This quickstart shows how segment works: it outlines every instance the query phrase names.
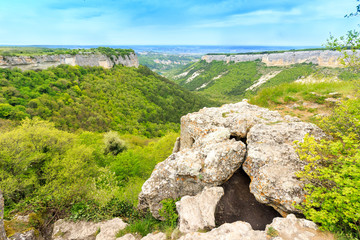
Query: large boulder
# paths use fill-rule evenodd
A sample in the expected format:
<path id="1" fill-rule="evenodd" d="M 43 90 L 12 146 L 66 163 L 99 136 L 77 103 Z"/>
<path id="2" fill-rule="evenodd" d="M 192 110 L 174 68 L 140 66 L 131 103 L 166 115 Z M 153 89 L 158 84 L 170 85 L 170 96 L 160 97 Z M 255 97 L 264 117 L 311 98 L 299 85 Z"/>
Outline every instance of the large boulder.
<path id="1" fill-rule="evenodd" d="M 202 191 L 204 187 L 220 186 L 225 182 L 242 166 L 251 179 L 251 191 L 259 202 L 265 203 L 273 207 L 282 215 L 299 212 L 291 204 L 300 202 L 304 200 L 303 183 L 296 178 L 296 172 L 305 165 L 299 159 L 294 149 L 294 140 L 301 141 L 306 134 L 311 134 L 318 138 L 325 136 L 323 132 L 313 124 L 300 122 L 297 118 L 287 116 L 283 118 L 278 112 L 255 106 L 244 101 L 239 103 L 225 105 L 219 108 L 205 108 L 195 113 L 191 113 L 181 118 L 181 136 L 174 149 L 174 153 L 156 166 L 151 176 L 142 187 L 142 191 L 139 196 L 139 209 L 145 209 L 149 207 L 154 217 L 160 218 L 158 211 L 161 207 L 161 200 L 168 198 L 176 198 L 188 195 L 193 196 Z M 245 155 L 247 156 L 245 164 L 243 164 Z"/>
<path id="2" fill-rule="evenodd" d="M 206 108 L 202 109 L 198 112 L 187 114 L 181 118 L 181 126 L 180 149 L 181 150 L 192 147 L 194 143 L 195 143 L 208 135 L 209 131 L 221 127 L 228 129 L 231 136 L 238 139 L 245 138 L 248 132 L 251 128 L 253 126 L 260 123 L 274 123 L 282 120 L 282 118 L 278 112 L 248 104 L 246 101 L 245 101 L 234 104 L 226 104 L 219 108 Z"/>
<path id="3" fill-rule="evenodd" d="M 195 196 L 186 196 L 182 197 L 180 201 L 176 202 L 177 211 L 179 215 L 179 228 L 181 232 L 194 232 L 201 229 L 210 229 L 215 227 L 215 209 L 217 204 L 224 193 L 223 187 L 213 187 L 211 188 L 205 187 L 203 191 Z"/>
<path id="4" fill-rule="evenodd" d="M 289 213 L 297 213 L 300 211 L 295 208 L 293 204 L 302 202 L 305 196 L 304 187 L 304 183 L 296 177 L 296 173 L 302 169 L 305 163 L 299 159 L 294 147 L 294 141 L 302 141 L 306 134 L 312 135 L 318 138 L 326 137 L 324 132 L 313 124 L 296 121 L 297 122 L 285 122 L 287 121 L 273 124 L 258 124 L 251 128 L 247 136 L 247 157 L 242 167 L 251 179 L 250 190 L 259 202 L 264 203 L 273 207 L 281 214 L 285 216 Z"/>
<path id="5" fill-rule="evenodd" d="M 161 207 L 160 201 L 164 199 L 171 198 L 175 199 L 187 195 L 193 196 L 202 191 L 205 186 L 211 187 L 220 185 L 229 179 L 232 175 L 241 165 L 244 160 L 246 150 L 246 146 L 243 142 L 230 139 L 230 133 L 228 129 L 220 127 L 210 131 L 202 140 L 197 142 L 191 149 L 185 149 L 171 155 L 163 162 L 159 163 L 155 168 L 150 178 L 146 181 L 142 187 L 142 191 L 139 196 L 139 209 L 149 208 L 155 217 L 160 218 L 158 211 Z"/>
<path id="6" fill-rule="evenodd" d="M 85 240 L 83 239 L 90 240 L 116 240 L 116 233 L 120 230 L 124 229 L 127 224 L 122 221 L 122 220 L 118 218 L 114 218 L 114 219 L 98 223 L 81 221 L 79 222 L 72 222 L 61 219 L 55 222 L 53 229 L 52 240 Z"/>
<path id="7" fill-rule="evenodd" d="M 177 141 L 173 154 L 168 157 L 165 161 L 158 164 L 155 168 L 150 178 L 146 181 L 142 187 L 142 191 L 139 195 L 139 209 L 149 208 L 155 217 L 160 218 L 158 211 L 161 207 L 160 201 L 167 198 L 173 198 L 173 199 L 187 195 L 193 196 L 202 191 L 205 186 L 211 187 L 220 185 L 227 181 L 241 165 L 243 163 L 246 151 L 246 145 L 243 141 L 251 127 L 259 123 L 274 123 L 282 120 L 279 113 L 255 106 L 251 105 L 246 102 L 242 102 L 235 104 L 231 104 L 225 105 L 220 108 L 205 108 L 196 113 L 189 114 L 181 118 L 181 133 L 180 142 Z"/>

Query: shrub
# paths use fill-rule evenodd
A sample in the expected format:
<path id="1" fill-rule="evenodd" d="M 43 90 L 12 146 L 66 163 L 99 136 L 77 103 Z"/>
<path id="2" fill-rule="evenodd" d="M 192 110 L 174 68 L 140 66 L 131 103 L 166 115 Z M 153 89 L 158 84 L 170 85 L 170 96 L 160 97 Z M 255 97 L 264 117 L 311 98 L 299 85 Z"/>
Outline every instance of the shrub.
<path id="1" fill-rule="evenodd" d="M 305 189 L 307 192 L 305 202 L 298 207 L 303 211 L 306 217 L 320 224 L 324 229 L 336 232 L 342 232 L 351 237 L 360 237 L 360 165 L 360 99 L 347 101 L 334 110 L 333 114 L 323 120 L 320 124 L 325 130 L 333 136 L 333 140 L 325 139 L 317 141 L 312 137 L 306 136 L 303 143 L 299 143 L 298 153 L 301 159 L 308 163 L 303 171 L 298 173 L 298 176 L 307 183 Z"/>
<path id="2" fill-rule="evenodd" d="M 161 201 L 162 205 L 162 207 L 159 211 L 159 215 L 165 219 L 165 224 L 171 227 L 175 227 L 177 224 L 178 215 L 176 210 L 176 206 L 175 202 L 179 200 L 179 199 L 174 200 L 174 199 L 169 198 Z"/>
<path id="3" fill-rule="evenodd" d="M 105 148 L 104 150 L 105 154 L 111 153 L 114 155 L 116 155 L 125 150 L 126 150 L 126 146 L 124 141 L 120 139 L 120 138 L 117 132 L 111 131 L 110 131 L 105 134 L 104 135 L 104 140 Z"/>

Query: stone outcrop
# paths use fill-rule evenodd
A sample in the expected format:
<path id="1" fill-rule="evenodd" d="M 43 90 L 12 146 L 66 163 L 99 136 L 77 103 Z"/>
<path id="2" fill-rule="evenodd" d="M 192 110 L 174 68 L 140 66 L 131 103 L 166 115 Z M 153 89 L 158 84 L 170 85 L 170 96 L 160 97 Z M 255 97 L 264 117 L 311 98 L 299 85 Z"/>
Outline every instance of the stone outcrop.
<path id="1" fill-rule="evenodd" d="M 284 216 L 291 212 L 296 213 L 300 211 L 293 206 L 293 204 L 303 202 L 305 193 L 303 189 L 305 185 L 296 178 L 296 172 L 300 171 L 305 163 L 299 159 L 293 146 L 293 141 L 302 141 L 306 134 L 312 135 L 319 139 L 326 136 L 322 130 L 309 123 L 301 122 L 280 122 L 271 125 L 265 124 L 259 124 L 251 128 L 247 136 L 247 157 L 242 167 L 252 180 L 250 186 L 250 190 L 255 196 L 258 201 L 274 207 L 278 212 Z"/>
<path id="2" fill-rule="evenodd" d="M 124 229 L 127 224 L 122 221 L 122 220 L 118 218 L 113 219 L 108 221 L 98 223 L 81 221 L 79 222 L 69 222 L 62 219 L 55 222 L 53 229 L 52 240 L 85 240 L 83 239 L 90 240 L 115 240 L 116 238 L 115 236 L 118 231 Z"/>
<path id="3" fill-rule="evenodd" d="M 219 186 L 230 179 L 235 172 L 241 167 L 247 154 L 244 170 L 251 178 L 251 191 L 258 201 L 265 203 L 275 208 L 279 213 L 284 215 L 298 211 L 291 206 L 295 202 L 304 201 L 304 194 L 302 190 L 303 183 L 297 179 L 296 172 L 302 168 L 303 164 L 298 158 L 294 151 L 293 140 L 301 141 L 306 134 L 312 134 L 319 138 L 324 136 L 323 132 L 313 124 L 300 122 L 297 118 L 283 117 L 277 112 L 251 105 L 244 101 L 239 103 L 225 105 L 219 108 L 204 108 L 198 112 L 189 114 L 181 118 L 181 133 L 180 142 L 174 150 L 178 150 L 156 166 L 150 178 L 144 183 L 139 198 L 139 205 L 141 209 L 149 208 L 154 216 L 159 218 L 158 210 L 162 207 L 160 201 L 167 198 L 176 198 L 188 195 L 193 196 L 201 192 L 204 187 Z"/>
<path id="4" fill-rule="evenodd" d="M 224 192 L 223 188 L 219 187 L 213 187 L 211 188 L 205 187 L 203 191 L 195 196 L 186 196 L 182 197 L 180 201 L 176 202 L 176 206 L 179 217 L 179 228 L 181 232 L 194 232 L 201 229 L 211 229 L 215 227 L 215 209 L 221 197 L 223 196 Z"/>
<path id="5" fill-rule="evenodd" d="M 161 207 L 160 201 L 164 199 L 171 198 L 175 199 L 187 195 L 193 196 L 202 191 L 205 186 L 211 187 L 220 185 L 231 177 L 232 173 L 236 171 L 241 165 L 244 160 L 246 148 L 244 143 L 230 138 L 230 130 L 223 127 L 217 127 L 212 129 L 208 129 L 208 134 L 203 139 L 198 139 L 193 145 L 191 149 L 184 149 L 169 156 L 165 161 L 158 164 L 155 168 L 151 176 L 142 187 L 142 191 L 139 196 L 139 209 L 149 208 L 155 217 L 160 218 L 158 211 Z M 179 147 L 183 148 L 182 139 Z"/>
<path id="6" fill-rule="evenodd" d="M 250 224 L 240 221 L 232 223 L 226 223 L 217 228 L 205 233 L 201 233 L 197 232 L 189 233 L 178 239 L 180 240 L 237 240 L 241 239 L 248 240 L 267 240 L 271 239 L 282 240 L 292 240 L 296 239 L 301 240 L 334 240 L 335 238 L 332 234 L 318 230 L 317 226 L 313 222 L 303 219 L 297 219 L 294 214 L 290 214 L 285 218 L 275 218 L 271 224 L 267 226 L 265 231 L 256 231 L 251 228 Z"/>
<path id="7" fill-rule="evenodd" d="M 341 67 L 343 66 L 338 58 L 343 56 L 341 52 L 336 51 L 326 50 L 316 50 L 312 51 L 292 51 L 281 53 L 255 54 L 224 55 L 206 55 L 201 58 L 207 62 L 217 61 L 234 62 L 240 62 L 260 60 L 268 66 L 286 66 L 294 64 L 305 63 L 309 63 L 318 64 L 319 66 L 332 67 Z M 349 50 L 349 54 L 353 53 Z"/>
<path id="8" fill-rule="evenodd" d="M 31 229 L 31 230 L 21 233 L 16 233 L 7 239 L 12 240 L 44 240 L 44 237 L 43 239 L 41 235 L 40 237 L 38 233 L 37 235 L 34 229 Z"/>
<path id="9" fill-rule="evenodd" d="M 105 68 L 111 68 L 115 65 L 119 65 L 119 64 L 130 67 L 139 67 L 139 62 L 136 54 L 132 53 L 128 55 L 109 58 L 108 56 L 101 54 L 84 53 L 82 54 L 71 55 L 69 54 L 49 55 L 27 56 L 0 56 L 0 68 L 13 68 L 17 67 L 23 70 L 28 70 L 45 69 L 49 67 L 57 66 L 62 64 L 85 66 L 101 66 Z"/>

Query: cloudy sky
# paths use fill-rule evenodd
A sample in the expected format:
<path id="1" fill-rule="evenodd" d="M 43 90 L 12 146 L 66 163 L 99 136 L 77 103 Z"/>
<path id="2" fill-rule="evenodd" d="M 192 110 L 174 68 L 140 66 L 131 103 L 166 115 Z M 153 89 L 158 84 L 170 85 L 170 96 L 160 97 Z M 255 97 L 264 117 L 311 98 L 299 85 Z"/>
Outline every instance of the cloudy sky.
<path id="1" fill-rule="evenodd" d="M 261 45 L 284 46 L 320 46 L 326 41 L 330 33 L 336 36 L 343 35 L 347 30 L 359 28 L 360 17 L 344 18 L 344 15 L 354 11 L 358 2 L 354 0 L 226 0 L 31 0 L 0 0 L 0 45 L 8 44 L 13 45 L 77 45 L 211 45 Z"/>

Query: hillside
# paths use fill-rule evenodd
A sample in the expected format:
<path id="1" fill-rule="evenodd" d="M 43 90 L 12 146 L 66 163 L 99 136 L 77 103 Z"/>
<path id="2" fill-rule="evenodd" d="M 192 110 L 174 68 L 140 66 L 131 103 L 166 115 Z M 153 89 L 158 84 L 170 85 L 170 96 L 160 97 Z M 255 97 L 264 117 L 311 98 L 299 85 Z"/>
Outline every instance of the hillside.
<path id="1" fill-rule="evenodd" d="M 85 67 L 63 65 L 40 71 L 22 71 L 18 69 L 11 70 L 7 69 L 0 69 L 0 119 L 19 120 L 29 117 L 37 116 L 54 122 L 59 129 L 73 131 L 80 129 L 91 131 L 106 131 L 110 129 L 118 131 L 150 136 L 159 136 L 169 130 L 177 130 L 179 126 L 179 120 L 181 116 L 189 112 L 195 111 L 205 106 L 211 106 L 215 103 L 198 96 L 182 88 L 170 81 L 154 73 L 142 65 L 138 69 L 118 66 L 108 70 L 101 67 Z"/>
<path id="2" fill-rule="evenodd" d="M 207 96 L 226 102 L 232 102 L 239 101 L 245 97 L 247 98 L 255 94 L 261 89 L 272 86 L 297 81 L 336 81 L 341 80 L 345 81 L 351 79 L 359 79 L 360 75 L 354 74 L 343 68 L 332 68 L 322 67 L 312 64 L 296 64 L 288 66 L 268 66 L 260 61 L 234 62 L 215 61 L 209 62 L 203 60 L 188 66 L 184 70 L 177 72 L 177 74 L 173 79 L 175 82 L 191 91 L 197 91 L 202 93 Z"/>

